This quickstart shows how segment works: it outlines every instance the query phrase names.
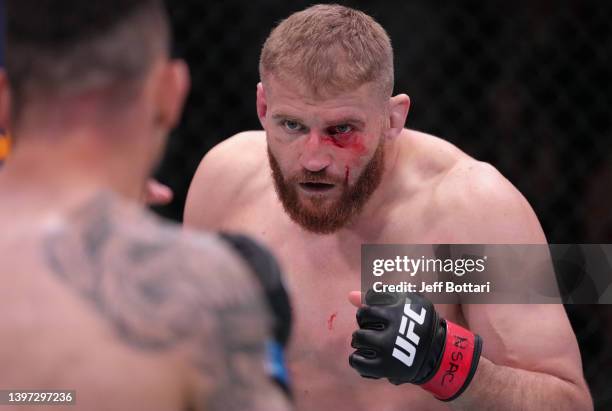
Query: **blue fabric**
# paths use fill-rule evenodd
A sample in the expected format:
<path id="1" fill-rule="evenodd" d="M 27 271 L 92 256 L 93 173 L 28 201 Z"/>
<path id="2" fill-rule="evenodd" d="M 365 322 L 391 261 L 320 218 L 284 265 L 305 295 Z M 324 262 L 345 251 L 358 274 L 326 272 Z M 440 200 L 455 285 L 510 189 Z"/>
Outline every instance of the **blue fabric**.
<path id="1" fill-rule="evenodd" d="M 267 369 L 270 376 L 274 378 L 286 386 L 289 386 L 289 375 L 286 366 L 284 356 L 284 352 L 282 346 L 278 342 L 274 341 L 270 341 L 266 344 L 267 358 Z"/>

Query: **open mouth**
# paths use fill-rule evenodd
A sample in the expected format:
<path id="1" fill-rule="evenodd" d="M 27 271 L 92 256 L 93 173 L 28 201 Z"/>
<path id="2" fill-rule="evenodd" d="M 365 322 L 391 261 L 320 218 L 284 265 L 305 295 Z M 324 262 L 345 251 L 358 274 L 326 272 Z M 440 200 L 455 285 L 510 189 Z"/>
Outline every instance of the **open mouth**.
<path id="1" fill-rule="evenodd" d="M 303 183 L 299 183 L 300 187 L 306 191 L 320 193 L 328 191 L 334 188 L 335 186 L 334 184 L 317 182 L 307 182 Z"/>

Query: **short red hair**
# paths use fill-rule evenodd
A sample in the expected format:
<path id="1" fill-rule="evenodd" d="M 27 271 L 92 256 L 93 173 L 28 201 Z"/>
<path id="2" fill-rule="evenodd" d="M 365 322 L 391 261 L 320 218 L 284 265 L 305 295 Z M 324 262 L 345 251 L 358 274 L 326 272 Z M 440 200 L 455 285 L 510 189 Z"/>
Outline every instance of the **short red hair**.
<path id="1" fill-rule="evenodd" d="M 389 37 L 384 29 L 373 18 L 358 10 L 338 5 L 315 5 L 290 16 L 273 29 L 262 49 L 259 67 L 261 80 L 265 83 L 268 76 L 272 75 L 285 80 L 298 81 L 318 96 L 332 94 L 354 88 L 370 82 L 377 83 L 383 96 L 389 97 L 392 93 L 394 77 L 393 68 L 393 52 Z"/>

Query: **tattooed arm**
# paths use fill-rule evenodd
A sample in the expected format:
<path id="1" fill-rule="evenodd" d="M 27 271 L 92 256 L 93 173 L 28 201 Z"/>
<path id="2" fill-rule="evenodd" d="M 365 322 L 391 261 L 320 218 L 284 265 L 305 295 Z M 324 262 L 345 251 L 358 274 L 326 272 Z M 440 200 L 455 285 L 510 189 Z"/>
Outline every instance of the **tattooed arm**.
<path id="1" fill-rule="evenodd" d="M 45 258 L 53 272 L 92 304 L 113 326 L 122 341 L 135 349 L 151 352 L 170 353 L 184 360 L 188 398 L 186 406 L 190 409 L 207 410 L 285 410 L 289 408 L 283 394 L 268 378 L 264 369 L 264 346 L 269 330 L 268 318 L 259 287 L 247 270 L 216 237 L 199 236 L 164 224 L 135 210 L 120 209 L 108 198 L 100 198 L 70 215 L 67 225 L 56 229 L 46 237 L 44 245 Z"/>

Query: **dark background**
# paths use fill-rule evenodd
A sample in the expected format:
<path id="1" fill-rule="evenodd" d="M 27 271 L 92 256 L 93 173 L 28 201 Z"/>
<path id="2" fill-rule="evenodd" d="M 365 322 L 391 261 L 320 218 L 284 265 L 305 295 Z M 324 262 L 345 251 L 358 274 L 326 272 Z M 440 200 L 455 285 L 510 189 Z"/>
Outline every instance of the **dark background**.
<path id="1" fill-rule="evenodd" d="M 484 2 L 398 1 L 375 5 L 363 2 L 342 2 L 370 13 L 387 29 L 395 49 L 396 91 L 409 94 L 413 102 L 407 126 L 448 139 L 475 158 L 492 163 L 526 196 L 538 214 L 550 242 L 605 242 L 612 238 L 612 214 L 609 209 L 612 146 L 610 116 L 612 93 L 609 76 L 612 53 L 611 31 L 612 5 L 603 1 L 597 6 L 580 1 L 511 2 L 491 1 Z M 210 4 L 200 1 L 174 1 L 168 3 L 174 22 L 177 53 L 188 60 L 192 71 L 193 87 L 182 124 L 171 141 L 168 153 L 157 176 L 176 190 L 177 200 L 171 205 L 158 210 L 164 215 L 180 221 L 186 189 L 201 157 L 214 145 L 237 132 L 260 128 L 255 111 L 255 86 L 258 80 L 257 68 L 260 48 L 270 30 L 280 19 L 312 3 L 303 1 L 228 1 Z"/>
<path id="2" fill-rule="evenodd" d="M 612 90 L 609 75 L 612 62 L 612 2 L 556 1 L 466 1 L 458 2 L 421 0 L 417 1 L 339 1 L 364 11 L 376 18 L 388 31 L 395 49 L 396 92 L 409 94 L 413 102 L 407 126 L 447 139 L 474 157 L 492 163 L 526 196 L 538 215 L 550 243 L 612 243 L 612 150 L 611 127 Z M 169 206 L 157 209 L 164 216 L 180 220 L 188 185 L 202 156 L 214 145 L 240 131 L 260 129 L 255 109 L 255 90 L 259 51 L 268 33 L 279 20 L 313 3 L 304 1 L 269 0 L 252 2 L 229 0 L 223 2 L 173 1 L 168 3 L 174 23 L 176 52 L 187 60 L 192 70 L 193 88 L 182 123 L 170 142 L 169 149 L 157 176 L 176 191 L 176 200 Z M 599 411 L 612 408 L 612 330 L 612 306 L 567 305 L 567 310 L 580 343 L 585 373 Z"/>

